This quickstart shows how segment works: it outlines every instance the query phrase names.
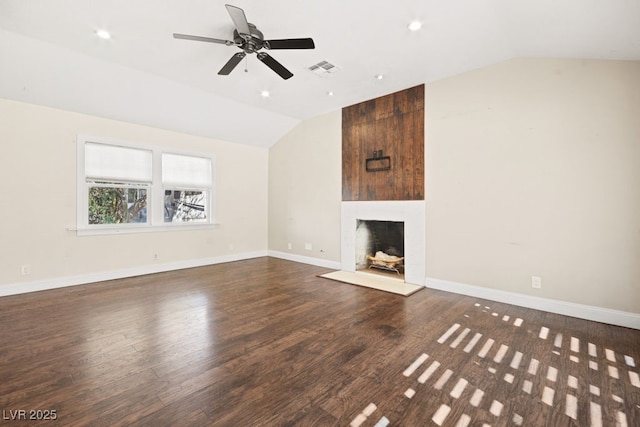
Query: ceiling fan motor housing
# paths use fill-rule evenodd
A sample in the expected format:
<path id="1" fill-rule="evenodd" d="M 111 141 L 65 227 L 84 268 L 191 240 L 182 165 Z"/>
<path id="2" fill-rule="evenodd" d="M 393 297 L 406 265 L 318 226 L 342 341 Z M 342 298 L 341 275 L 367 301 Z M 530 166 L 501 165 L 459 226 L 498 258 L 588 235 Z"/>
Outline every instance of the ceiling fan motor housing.
<path id="1" fill-rule="evenodd" d="M 238 45 L 247 53 L 253 53 L 263 48 L 263 47 L 267 47 L 265 43 L 263 34 L 254 24 L 248 23 L 250 35 L 242 35 L 238 33 L 237 29 L 234 29 L 233 35 L 234 37 L 234 42 Z"/>

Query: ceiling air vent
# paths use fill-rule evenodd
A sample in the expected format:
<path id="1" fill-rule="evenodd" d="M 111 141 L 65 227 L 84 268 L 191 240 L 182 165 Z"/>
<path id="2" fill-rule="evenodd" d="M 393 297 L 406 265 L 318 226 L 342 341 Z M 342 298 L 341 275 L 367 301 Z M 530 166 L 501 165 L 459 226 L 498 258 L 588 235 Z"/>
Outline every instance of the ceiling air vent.
<path id="1" fill-rule="evenodd" d="M 313 73 L 322 77 L 327 77 L 339 70 L 339 67 L 327 61 L 322 61 L 309 67 L 308 66 L 308 70 L 312 71 Z"/>

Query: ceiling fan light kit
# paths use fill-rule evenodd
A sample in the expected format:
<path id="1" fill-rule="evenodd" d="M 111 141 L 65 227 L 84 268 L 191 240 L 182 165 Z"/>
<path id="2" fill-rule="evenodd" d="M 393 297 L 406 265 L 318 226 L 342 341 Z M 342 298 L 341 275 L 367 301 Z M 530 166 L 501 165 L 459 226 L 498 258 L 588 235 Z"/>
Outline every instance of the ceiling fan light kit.
<path id="1" fill-rule="evenodd" d="M 254 24 L 248 23 L 244 11 L 240 8 L 227 4 L 226 7 L 235 27 L 233 34 L 233 41 L 193 35 L 174 33 L 173 38 L 180 39 L 220 44 L 228 46 L 238 46 L 242 51 L 234 54 L 218 73 L 220 75 L 229 75 L 247 54 L 257 53 L 257 58 L 285 80 L 290 78 L 294 75 L 290 71 L 262 49 L 270 50 L 285 49 L 315 49 L 313 38 L 280 39 L 274 40 L 264 40 L 264 35 Z"/>

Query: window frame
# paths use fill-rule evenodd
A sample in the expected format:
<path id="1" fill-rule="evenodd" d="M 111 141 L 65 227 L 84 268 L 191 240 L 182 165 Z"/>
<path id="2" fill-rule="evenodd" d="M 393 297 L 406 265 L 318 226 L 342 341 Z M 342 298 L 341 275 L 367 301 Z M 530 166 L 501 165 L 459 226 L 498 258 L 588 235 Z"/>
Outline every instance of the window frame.
<path id="1" fill-rule="evenodd" d="M 211 228 L 218 228 L 219 224 L 215 223 L 215 158 L 213 154 L 180 150 L 165 147 L 148 145 L 110 138 L 79 134 L 76 139 L 77 157 L 77 202 L 76 231 L 78 235 L 90 235 L 136 233 Z M 165 189 L 206 191 L 207 201 L 205 220 L 178 222 L 164 222 L 164 196 L 165 188 L 162 175 L 162 154 L 171 154 L 190 157 L 204 158 L 210 162 L 211 174 L 210 186 L 179 187 L 170 186 Z M 152 152 L 152 180 L 148 183 L 141 183 L 137 181 L 121 181 L 113 182 L 87 178 L 85 168 L 85 147 L 86 143 L 97 144 L 102 144 L 130 149 L 146 150 Z M 111 186 L 143 186 L 147 188 L 147 223 L 95 224 L 89 224 L 89 188 L 97 184 Z"/>

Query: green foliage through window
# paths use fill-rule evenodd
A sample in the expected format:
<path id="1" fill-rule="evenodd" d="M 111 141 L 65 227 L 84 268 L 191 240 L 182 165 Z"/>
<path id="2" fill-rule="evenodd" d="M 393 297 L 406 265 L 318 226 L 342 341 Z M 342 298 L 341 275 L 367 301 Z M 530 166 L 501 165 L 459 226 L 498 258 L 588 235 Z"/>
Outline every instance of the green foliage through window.
<path id="1" fill-rule="evenodd" d="M 110 224 L 133 223 L 147 223 L 147 189 L 118 186 L 91 186 L 89 189 L 89 224 Z"/>

